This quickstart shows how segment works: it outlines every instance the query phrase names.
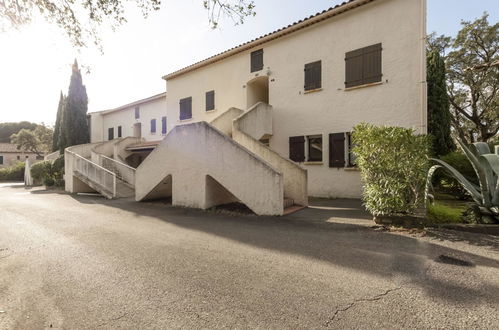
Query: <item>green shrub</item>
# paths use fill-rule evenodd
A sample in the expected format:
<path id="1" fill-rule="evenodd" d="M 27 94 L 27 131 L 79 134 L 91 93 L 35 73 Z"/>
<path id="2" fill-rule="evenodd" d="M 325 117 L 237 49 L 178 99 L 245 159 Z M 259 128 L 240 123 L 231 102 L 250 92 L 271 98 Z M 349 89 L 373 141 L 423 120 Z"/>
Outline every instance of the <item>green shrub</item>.
<path id="1" fill-rule="evenodd" d="M 64 159 L 64 155 L 61 155 L 53 162 L 52 167 L 53 177 L 55 186 L 64 186 L 64 179 L 63 181 L 65 163 Z"/>
<path id="2" fill-rule="evenodd" d="M 55 180 L 52 177 L 48 176 L 50 177 L 45 177 L 43 181 L 44 185 L 49 186 L 49 187 L 54 185 L 55 184 Z"/>
<path id="3" fill-rule="evenodd" d="M 36 163 L 31 166 L 31 175 L 34 180 L 43 182 L 47 177 L 51 177 L 52 175 L 52 163 L 49 161 L 42 161 L 37 163 Z"/>
<path id="4" fill-rule="evenodd" d="M 428 218 L 434 223 L 460 223 L 464 222 L 463 214 L 463 210 L 457 208 L 442 204 L 439 203 L 435 203 L 428 206 Z"/>
<path id="5" fill-rule="evenodd" d="M 366 207 L 373 215 L 405 214 L 411 213 L 422 204 L 424 197 L 425 182 L 428 165 L 427 157 L 429 148 L 429 136 L 415 135 L 414 130 L 397 127 L 379 127 L 369 124 L 360 124 L 355 127 L 353 134 L 354 152 L 357 157 L 357 162 L 364 185 L 363 199 Z"/>
<path id="6" fill-rule="evenodd" d="M 14 165 L 10 167 L 0 169 L 0 181 L 23 181 L 24 179 L 24 175 L 25 163 L 23 162 L 19 162 Z"/>

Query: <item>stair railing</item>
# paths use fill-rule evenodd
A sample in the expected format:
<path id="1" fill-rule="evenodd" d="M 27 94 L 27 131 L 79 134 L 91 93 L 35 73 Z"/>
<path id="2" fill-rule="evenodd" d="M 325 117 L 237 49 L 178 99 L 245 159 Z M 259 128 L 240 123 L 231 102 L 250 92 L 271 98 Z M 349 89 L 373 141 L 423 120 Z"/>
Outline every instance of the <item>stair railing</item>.
<path id="1" fill-rule="evenodd" d="M 116 174 L 97 164 L 73 152 L 66 149 L 66 153 L 72 156 L 72 167 L 74 172 L 77 172 L 99 186 L 103 187 L 103 188 L 112 193 L 113 198 L 117 197 L 116 190 Z"/>
<path id="2" fill-rule="evenodd" d="M 106 156 L 100 154 L 98 155 L 99 161 L 99 165 L 110 171 L 111 171 L 117 175 L 119 179 L 135 187 L 135 175 L 136 169 L 121 162 Z"/>

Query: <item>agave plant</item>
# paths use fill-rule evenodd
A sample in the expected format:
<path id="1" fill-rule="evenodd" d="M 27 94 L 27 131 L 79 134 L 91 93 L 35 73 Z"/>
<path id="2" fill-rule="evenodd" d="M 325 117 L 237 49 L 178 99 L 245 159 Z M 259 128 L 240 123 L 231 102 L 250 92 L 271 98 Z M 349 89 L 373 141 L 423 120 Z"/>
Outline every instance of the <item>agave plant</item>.
<path id="1" fill-rule="evenodd" d="M 472 143 L 469 148 L 460 140 L 456 139 L 460 147 L 471 163 L 476 173 L 478 179 L 479 185 L 471 182 L 467 179 L 457 170 L 442 160 L 431 158 L 430 160 L 437 163 L 429 169 L 426 184 L 426 200 L 434 198 L 430 193 L 432 177 L 436 170 L 442 168 L 449 175 L 456 179 L 470 195 L 480 212 L 482 222 L 487 223 L 499 222 L 499 155 L 491 153 L 488 144 L 483 142 Z"/>

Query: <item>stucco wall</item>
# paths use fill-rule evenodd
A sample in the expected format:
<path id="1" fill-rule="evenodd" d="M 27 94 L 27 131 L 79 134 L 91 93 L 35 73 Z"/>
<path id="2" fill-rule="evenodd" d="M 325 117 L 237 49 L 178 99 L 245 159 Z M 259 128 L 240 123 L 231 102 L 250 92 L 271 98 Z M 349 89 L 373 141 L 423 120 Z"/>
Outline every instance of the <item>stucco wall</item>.
<path id="1" fill-rule="evenodd" d="M 31 163 L 32 164 L 42 160 L 36 160 L 36 154 L 30 153 L 21 153 L 23 152 L 18 153 L 6 152 L 4 153 L 0 152 L 0 156 L 3 156 L 3 162 L 4 163 L 0 164 L 0 168 L 4 168 L 12 166 L 19 162 L 23 162 L 29 159 Z"/>
<path id="2" fill-rule="evenodd" d="M 288 140 L 290 136 L 323 134 L 323 163 L 312 165 L 302 164 L 308 171 L 309 194 L 314 196 L 343 197 L 359 197 L 361 193 L 360 174 L 356 171 L 328 167 L 328 133 L 350 132 L 352 127 L 363 121 L 381 125 L 391 125 L 415 128 L 419 132 L 426 133 L 425 80 L 424 64 L 425 0 L 378 0 L 263 45 L 171 79 L 167 81 L 168 91 L 167 108 L 169 129 L 184 122 L 209 121 L 231 107 L 246 109 L 248 83 L 258 75 L 269 75 L 269 102 L 273 107 L 273 134 L 269 145 L 284 157 L 288 157 Z M 345 70 L 345 52 L 382 42 L 382 84 L 348 91 L 344 90 Z M 304 94 L 304 64 L 322 60 L 322 91 Z M 192 96 L 193 120 L 179 121 L 179 99 Z M 264 50 L 264 69 L 257 73 L 250 73 L 250 52 L 261 48 Z M 215 111 L 205 112 L 205 92 L 215 90 Z"/>
<path id="3" fill-rule="evenodd" d="M 118 126 L 122 126 L 122 137 L 134 136 L 134 124 L 141 123 L 141 136 L 147 141 L 152 141 L 161 140 L 165 135 L 161 133 L 162 125 L 162 117 L 167 116 L 166 105 L 166 97 L 158 99 L 106 114 L 98 113 L 91 113 L 91 142 L 99 142 L 108 140 L 108 129 L 114 127 L 114 138 L 118 138 Z M 150 128 L 150 123 L 151 119 L 156 119 L 156 133 L 151 133 Z M 135 119 L 135 107 L 140 107 L 140 118 Z"/>
<path id="4" fill-rule="evenodd" d="M 222 202 L 229 202 L 234 200 L 234 196 L 259 215 L 280 215 L 283 211 L 283 179 L 281 174 L 262 159 L 241 146 L 209 124 L 203 122 L 177 126 L 145 160 L 136 170 L 136 200 L 146 199 L 156 189 L 161 189 L 163 183 L 171 184 L 164 180 L 171 175 L 172 203 L 176 205 L 205 209 Z M 221 194 L 221 186 L 231 193 Z"/>

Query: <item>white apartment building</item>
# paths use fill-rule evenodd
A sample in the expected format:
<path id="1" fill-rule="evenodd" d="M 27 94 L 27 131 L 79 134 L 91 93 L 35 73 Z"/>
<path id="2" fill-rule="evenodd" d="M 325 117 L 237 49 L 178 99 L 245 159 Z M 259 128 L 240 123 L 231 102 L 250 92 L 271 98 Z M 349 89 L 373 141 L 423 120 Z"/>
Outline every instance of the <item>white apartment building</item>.
<path id="1" fill-rule="evenodd" d="M 358 198 L 362 192 L 360 175 L 351 152 L 350 134 L 354 126 L 362 122 L 412 128 L 418 133 L 426 134 L 426 60 L 425 56 L 426 0 L 351 0 L 164 76 L 168 95 L 162 94 L 108 111 L 90 114 L 92 143 L 112 140 L 98 147 L 78 147 L 69 152 L 80 152 L 93 159 L 97 150 L 108 150 L 108 157 L 128 162 L 135 152 L 147 152 L 134 172 L 134 189 L 136 201 L 171 196 L 173 204 L 206 209 L 215 205 L 236 201 L 242 202 L 258 214 L 283 214 L 285 208 L 293 204 L 306 206 L 308 195 L 321 197 Z M 114 143 L 114 152 L 110 146 L 114 138 L 130 136 L 152 142 L 123 141 Z M 161 120 L 164 137 L 156 130 L 152 133 L 153 119 Z M 134 117 L 137 106 L 142 110 L 151 107 L 150 113 L 139 118 Z M 77 191 L 81 185 L 66 180 L 68 191 Z M 127 151 L 120 153 L 118 146 Z M 78 178 L 85 181 L 80 172 Z"/>

